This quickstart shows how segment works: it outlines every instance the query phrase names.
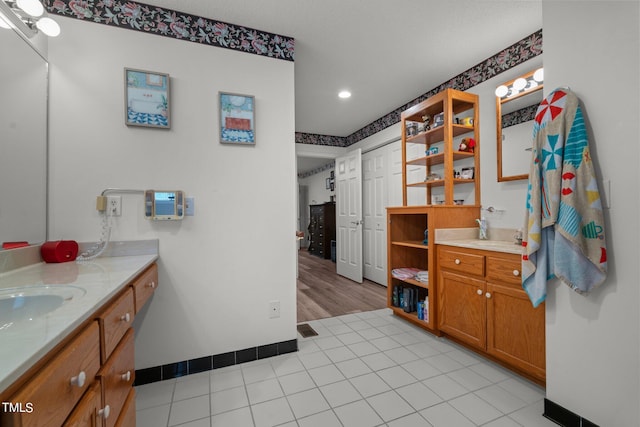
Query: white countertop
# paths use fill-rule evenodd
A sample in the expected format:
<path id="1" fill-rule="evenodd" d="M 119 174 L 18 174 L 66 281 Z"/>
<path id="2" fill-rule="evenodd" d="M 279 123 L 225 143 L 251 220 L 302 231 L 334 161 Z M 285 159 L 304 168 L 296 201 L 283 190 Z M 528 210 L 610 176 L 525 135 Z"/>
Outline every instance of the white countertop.
<path id="1" fill-rule="evenodd" d="M 522 246 L 517 244 L 512 237 L 516 230 L 504 229 L 489 229 L 489 240 L 481 240 L 477 238 L 478 232 L 478 228 L 462 228 L 458 229 L 436 229 L 435 244 L 445 245 L 476 249 L 485 250 L 522 255 Z"/>
<path id="2" fill-rule="evenodd" d="M 115 295 L 129 282 L 159 258 L 157 254 L 103 257 L 81 263 L 73 262 L 50 264 L 42 262 L 0 274 L 0 291 L 10 288 L 33 285 L 70 286 L 80 288 L 84 291 L 84 295 L 72 298 L 53 311 L 34 319 L 0 325 L 0 391 L 4 390 L 61 341 L 78 326 Z"/>

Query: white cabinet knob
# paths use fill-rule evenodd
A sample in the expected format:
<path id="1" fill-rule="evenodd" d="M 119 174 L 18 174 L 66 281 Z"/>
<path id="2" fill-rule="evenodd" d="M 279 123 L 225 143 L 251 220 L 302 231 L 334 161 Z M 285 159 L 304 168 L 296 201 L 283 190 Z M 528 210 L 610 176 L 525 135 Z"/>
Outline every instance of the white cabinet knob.
<path id="1" fill-rule="evenodd" d="M 478 289 L 477 292 L 478 295 L 482 295 L 483 293 L 484 292 L 480 289 Z"/>
<path id="2" fill-rule="evenodd" d="M 106 420 L 109 417 L 110 413 L 110 406 L 108 405 L 107 404 L 104 408 L 99 410 L 98 412 L 98 416 L 101 418 Z"/>
<path id="3" fill-rule="evenodd" d="M 486 298 L 491 298 L 491 293 L 488 292 L 485 294 Z"/>
<path id="4" fill-rule="evenodd" d="M 515 269 L 517 270 L 513 270 L 513 275 L 517 277 L 517 276 L 521 275 L 520 274 L 519 270 Z"/>
<path id="5" fill-rule="evenodd" d="M 457 265 L 461 264 L 461 260 L 459 259 L 455 259 L 455 261 L 454 261 L 456 265 Z"/>
<path id="6" fill-rule="evenodd" d="M 73 385 L 79 387 L 83 387 L 85 383 L 86 379 L 86 375 L 84 371 L 81 371 L 78 375 L 71 378 L 70 381 L 71 385 Z"/>
<path id="7" fill-rule="evenodd" d="M 124 381 L 129 382 L 131 378 L 131 371 L 127 371 L 127 372 L 121 375 L 121 379 Z"/>
<path id="8" fill-rule="evenodd" d="M 156 286 L 155 281 L 151 281 L 153 282 L 148 283 L 146 286 L 152 289 L 155 289 Z"/>
<path id="9" fill-rule="evenodd" d="M 120 320 L 129 323 L 131 319 L 130 315 L 128 312 L 121 316 Z"/>

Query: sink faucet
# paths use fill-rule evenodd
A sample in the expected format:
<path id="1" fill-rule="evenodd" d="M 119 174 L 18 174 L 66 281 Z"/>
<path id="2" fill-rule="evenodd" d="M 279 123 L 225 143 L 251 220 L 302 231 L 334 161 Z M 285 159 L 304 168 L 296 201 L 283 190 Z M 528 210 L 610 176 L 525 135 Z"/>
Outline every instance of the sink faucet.
<path id="1" fill-rule="evenodd" d="M 481 219 L 476 219 L 476 221 L 479 225 L 479 239 L 482 240 L 486 240 L 488 239 L 487 234 L 487 224 L 486 220 L 483 216 Z"/>

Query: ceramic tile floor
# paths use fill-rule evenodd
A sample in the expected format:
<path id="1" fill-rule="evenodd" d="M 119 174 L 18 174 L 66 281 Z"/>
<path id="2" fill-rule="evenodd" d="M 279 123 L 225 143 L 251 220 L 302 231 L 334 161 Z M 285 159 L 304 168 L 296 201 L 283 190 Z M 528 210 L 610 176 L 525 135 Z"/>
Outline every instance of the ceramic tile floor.
<path id="1" fill-rule="evenodd" d="M 308 322 L 318 333 L 318 337 L 299 338 L 299 352 L 136 387 L 137 427 L 181 426 L 186 427 L 262 427 L 271 426 L 294 427 L 372 427 L 377 426 L 400 427 L 457 427 L 476 426 L 499 427 L 544 427 L 557 425 L 542 417 L 544 392 L 542 388 L 442 338 L 438 338 L 393 316 L 388 308 Z"/>

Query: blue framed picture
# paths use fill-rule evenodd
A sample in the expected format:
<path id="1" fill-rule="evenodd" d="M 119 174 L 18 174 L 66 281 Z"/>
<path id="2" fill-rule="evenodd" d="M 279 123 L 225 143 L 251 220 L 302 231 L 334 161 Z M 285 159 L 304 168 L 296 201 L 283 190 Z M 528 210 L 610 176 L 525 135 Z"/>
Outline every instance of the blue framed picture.
<path id="1" fill-rule="evenodd" d="M 227 144 L 240 144 L 255 145 L 256 141 L 255 128 L 255 97 L 247 95 L 219 92 L 220 126 L 220 142 Z"/>
<path id="2" fill-rule="evenodd" d="M 170 129 L 171 125 L 170 114 L 170 78 L 168 74 L 125 68 L 125 124 L 128 126 L 137 126 L 157 128 Z"/>

